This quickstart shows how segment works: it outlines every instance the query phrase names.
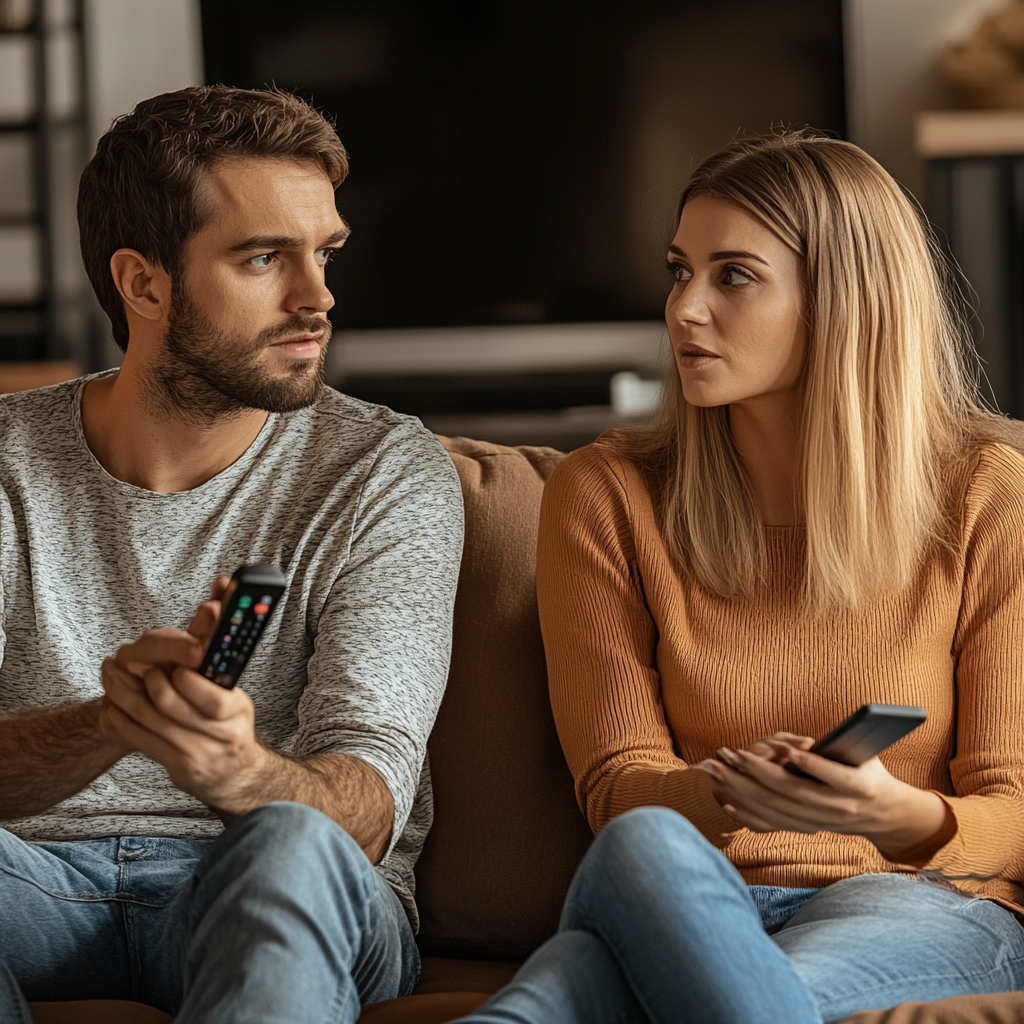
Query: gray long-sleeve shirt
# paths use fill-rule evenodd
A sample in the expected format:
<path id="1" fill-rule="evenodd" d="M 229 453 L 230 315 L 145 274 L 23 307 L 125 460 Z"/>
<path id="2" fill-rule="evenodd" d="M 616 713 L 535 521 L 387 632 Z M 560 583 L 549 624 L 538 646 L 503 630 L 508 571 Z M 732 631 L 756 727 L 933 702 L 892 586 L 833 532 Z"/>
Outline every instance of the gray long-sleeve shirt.
<path id="1" fill-rule="evenodd" d="M 379 771 L 394 797 L 395 817 L 390 847 L 378 869 L 396 891 L 415 924 L 412 870 L 433 814 L 425 743 L 443 692 L 450 654 L 451 616 L 462 543 L 463 516 L 459 482 L 450 458 L 418 421 L 326 389 L 314 407 L 272 416 L 240 460 L 190 492 L 156 493 L 114 479 L 87 448 L 79 406 L 85 379 L 0 399 L 0 714 L 92 699 L 100 695 L 100 662 L 151 627 L 185 627 L 214 579 L 250 562 L 277 563 L 288 577 L 288 588 L 240 682 L 255 703 L 258 734 L 274 749 L 297 755 L 339 751 L 362 758 Z M 2 823 L 12 832 L 29 841 L 86 839 L 114 835 L 214 837 L 223 826 L 203 804 L 175 788 L 160 764 L 132 753 L 75 796 L 38 815 Z"/>

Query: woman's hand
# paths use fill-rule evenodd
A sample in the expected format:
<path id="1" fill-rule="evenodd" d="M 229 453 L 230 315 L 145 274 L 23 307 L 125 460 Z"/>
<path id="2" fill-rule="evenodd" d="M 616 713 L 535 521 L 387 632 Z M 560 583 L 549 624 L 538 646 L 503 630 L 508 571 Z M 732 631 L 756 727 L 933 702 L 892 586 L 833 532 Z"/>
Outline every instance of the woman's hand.
<path id="1" fill-rule="evenodd" d="M 808 752 L 814 740 L 784 732 L 760 739 L 741 750 L 719 748 L 716 759 L 707 759 L 696 766 L 712 777 L 714 795 L 725 811 L 756 833 L 783 830 L 809 833 L 823 830 L 866 837 L 890 860 L 898 861 L 948 832 L 948 807 L 936 794 L 915 788 L 894 778 L 876 756 L 858 767 L 850 767 Z M 782 766 L 789 761 L 821 782 L 796 777 Z"/>

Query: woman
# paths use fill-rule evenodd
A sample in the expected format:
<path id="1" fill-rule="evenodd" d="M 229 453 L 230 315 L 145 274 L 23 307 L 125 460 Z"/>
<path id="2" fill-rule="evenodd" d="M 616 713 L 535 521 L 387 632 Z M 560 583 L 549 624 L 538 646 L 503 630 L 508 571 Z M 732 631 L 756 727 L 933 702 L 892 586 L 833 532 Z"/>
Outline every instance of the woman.
<path id="1" fill-rule="evenodd" d="M 660 422 L 646 430 L 614 432 L 570 456 L 547 485 L 540 532 L 538 592 L 556 722 L 582 807 L 598 836 L 570 890 L 560 931 L 473 1020 L 596 1020 L 810 1024 L 908 1000 L 1024 988 L 1024 554 L 1024 459 L 1006 447 L 974 440 L 980 409 L 960 358 L 965 336 L 917 211 L 879 164 L 849 143 L 798 132 L 738 142 L 704 162 L 683 193 L 667 263 L 673 283 L 665 310 L 674 363 Z M 880 756 L 854 769 L 808 753 L 812 742 L 869 701 L 924 706 L 929 720 Z M 816 778 L 799 778 L 782 767 L 788 761 Z"/>

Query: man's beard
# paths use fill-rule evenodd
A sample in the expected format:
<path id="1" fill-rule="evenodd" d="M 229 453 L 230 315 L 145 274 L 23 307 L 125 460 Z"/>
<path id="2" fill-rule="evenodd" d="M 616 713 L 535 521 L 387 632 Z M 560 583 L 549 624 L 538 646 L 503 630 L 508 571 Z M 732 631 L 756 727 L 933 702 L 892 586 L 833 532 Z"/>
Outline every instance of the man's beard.
<path id="1" fill-rule="evenodd" d="M 174 288 L 162 356 L 150 373 L 150 398 L 166 412 L 197 426 L 210 426 L 219 418 L 235 416 L 246 410 L 286 412 L 308 407 L 316 401 L 323 387 L 327 337 L 321 345 L 319 357 L 314 360 L 295 360 L 285 373 L 274 377 L 266 370 L 260 356 L 269 345 L 291 335 L 330 333 L 331 325 L 323 316 L 294 315 L 250 340 L 219 330 L 200 310 L 185 291 Z"/>

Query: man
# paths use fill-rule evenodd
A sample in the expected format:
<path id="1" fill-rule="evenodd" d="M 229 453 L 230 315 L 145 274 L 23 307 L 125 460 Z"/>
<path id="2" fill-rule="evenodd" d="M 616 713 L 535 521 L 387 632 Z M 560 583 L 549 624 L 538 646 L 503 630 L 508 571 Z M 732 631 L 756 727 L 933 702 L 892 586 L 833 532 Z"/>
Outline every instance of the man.
<path id="1" fill-rule="evenodd" d="M 24 1000 L 135 998 L 175 1014 L 179 1022 L 355 1020 L 360 1004 L 409 993 L 418 975 L 412 869 L 432 817 L 425 744 L 444 686 L 462 531 L 461 496 L 451 461 L 418 421 L 339 395 L 321 383 L 332 301 L 323 268 L 349 234 L 333 203 L 348 160 L 330 124 L 303 102 L 286 94 L 210 87 L 156 96 L 113 124 L 81 178 L 79 216 L 84 263 L 125 355 L 121 369 L 0 401 L 0 822 L 0 1020 L 28 1020 Z M 227 575 L 244 563 L 277 563 L 289 585 L 237 689 L 224 690 L 195 672 L 218 618 Z"/>

